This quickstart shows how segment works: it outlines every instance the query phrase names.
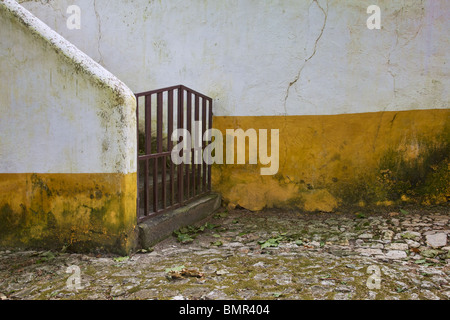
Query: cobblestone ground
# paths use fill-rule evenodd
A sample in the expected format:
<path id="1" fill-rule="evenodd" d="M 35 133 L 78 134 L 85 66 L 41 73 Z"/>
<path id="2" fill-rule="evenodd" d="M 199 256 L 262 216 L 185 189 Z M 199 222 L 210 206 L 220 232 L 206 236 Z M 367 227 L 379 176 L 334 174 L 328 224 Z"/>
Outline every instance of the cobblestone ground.
<path id="1" fill-rule="evenodd" d="M 74 254 L 58 252 L 0 250 L 0 299 L 339 299 L 450 299 L 449 212 L 449 208 L 415 209 L 396 212 L 329 214 L 305 214 L 276 211 L 253 213 L 243 210 L 219 213 L 195 227 L 186 228 L 151 249 L 126 257 Z M 78 266 L 80 271 L 81 288 L 75 290 L 67 285 L 68 280 L 77 276 L 66 273 L 69 266 Z M 378 269 L 380 282 L 376 282 Z"/>

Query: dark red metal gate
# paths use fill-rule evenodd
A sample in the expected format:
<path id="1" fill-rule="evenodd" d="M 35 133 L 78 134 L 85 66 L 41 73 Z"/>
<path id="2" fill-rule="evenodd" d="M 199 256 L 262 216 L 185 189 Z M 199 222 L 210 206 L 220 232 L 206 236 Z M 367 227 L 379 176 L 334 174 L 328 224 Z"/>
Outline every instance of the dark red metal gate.
<path id="1" fill-rule="evenodd" d="M 138 188 L 137 213 L 139 222 L 169 210 L 182 206 L 187 202 L 210 192 L 211 188 L 211 166 L 206 164 L 202 158 L 200 164 L 194 164 L 194 156 L 199 156 L 199 152 L 194 153 L 194 148 L 191 149 L 192 155 L 192 164 L 185 164 L 175 165 L 171 159 L 171 154 L 174 144 L 171 140 L 173 129 L 184 128 L 192 135 L 195 122 L 201 121 L 201 136 L 207 129 L 212 128 L 212 99 L 183 85 L 169 87 L 135 94 L 137 102 L 136 112 L 137 116 L 138 138 Z M 202 151 L 206 147 L 207 143 L 202 140 Z"/>

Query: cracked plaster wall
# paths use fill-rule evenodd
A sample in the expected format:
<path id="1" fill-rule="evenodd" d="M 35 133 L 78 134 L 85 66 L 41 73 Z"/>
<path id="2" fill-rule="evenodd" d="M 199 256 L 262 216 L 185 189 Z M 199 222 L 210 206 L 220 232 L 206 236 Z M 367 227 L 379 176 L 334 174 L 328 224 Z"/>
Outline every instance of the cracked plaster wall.
<path id="1" fill-rule="evenodd" d="M 0 67 L 2 80 L 0 83 L 1 109 L 0 127 L 3 134 L 0 145 L 0 172 L 13 173 L 131 173 L 136 172 L 136 133 L 135 97 L 128 87 L 85 54 L 12 1 L 0 3 L 2 27 L 0 31 Z"/>
<path id="2" fill-rule="evenodd" d="M 213 185 L 231 206 L 239 205 L 252 210 L 259 210 L 265 207 L 296 207 L 309 211 L 333 211 L 340 205 L 355 205 L 407 203 L 416 197 L 423 203 L 445 203 L 450 196 L 448 180 L 449 91 L 450 3 L 444 0 L 379 1 L 365 0 L 296 0 L 270 1 L 248 0 L 215 1 L 73 0 L 21 0 L 24 6 L 122 80 L 135 92 L 178 84 L 187 85 L 214 98 L 214 126 L 223 131 L 228 128 L 280 129 L 280 168 L 276 176 L 263 176 L 258 175 L 259 166 L 221 165 L 213 168 Z M 81 30 L 70 30 L 66 28 L 67 6 L 76 4 L 81 8 Z M 366 25 L 368 5 L 377 4 L 381 10 L 381 30 L 369 30 Z"/>
<path id="3" fill-rule="evenodd" d="M 444 0 L 428 1 L 375 1 L 381 8 L 381 30 L 370 30 L 366 27 L 367 7 L 375 2 L 358 0 L 342 1 L 333 0 L 293 1 L 182 1 L 178 0 L 166 1 L 48 0 L 34 1 L 19 1 L 32 12 L 126 83 L 135 92 L 182 83 L 212 96 L 215 100 L 215 116 L 321 115 L 332 114 L 448 108 L 449 104 L 449 55 L 450 3 Z M 66 26 L 67 7 L 74 4 L 81 8 L 81 30 L 68 30 Z"/>

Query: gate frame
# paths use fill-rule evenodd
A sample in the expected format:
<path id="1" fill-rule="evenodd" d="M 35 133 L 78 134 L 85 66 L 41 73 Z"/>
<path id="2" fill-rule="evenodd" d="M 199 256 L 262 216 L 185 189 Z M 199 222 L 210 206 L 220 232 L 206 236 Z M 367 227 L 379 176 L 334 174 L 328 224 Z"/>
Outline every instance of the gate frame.
<path id="1" fill-rule="evenodd" d="M 213 99 L 183 85 L 179 85 L 148 91 L 135 93 L 136 102 L 137 172 L 137 218 L 138 224 L 150 218 L 158 216 L 168 211 L 181 207 L 190 202 L 211 193 L 211 164 L 206 164 L 203 158 L 201 164 L 181 164 L 174 168 L 175 164 L 171 160 L 169 175 L 170 173 L 169 187 L 171 198 L 170 205 L 166 206 L 167 199 L 166 186 L 166 170 L 165 165 L 167 158 L 171 159 L 171 152 L 173 148 L 171 137 L 173 130 L 174 108 L 176 104 L 177 110 L 177 129 L 185 129 L 191 133 L 192 115 L 194 113 L 194 120 L 199 122 L 200 114 L 200 97 L 202 112 L 202 137 L 206 129 L 206 122 L 208 122 L 208 129 L 212 129 L 213 113 Z M 139 97 L 144 97 L 145 123 L 144 131 L 145 139 L 145 155 L 139 155 Z M 157 95 L 156 111 L 157 117 L 156 131 L 157 139 L 157 148 L 156 153 L 151 153 L 152 123 L 151 119 L 152 109 L 151 97 Z M 164 92 L 167 92 L 167 151 L 163 152 L 162 148 L 163 140 L 162 134 L 163 130 L 163 108 L 164 104 L 163 97 Z M 140 211 L 140 174 L 139 169 L 141 161 L 145 161 L 144 186 L 144 215 Z M 149 160 L 153 160 L 153 212 L 150 211 L 149 194 Z M 159 200 L 158 191 L 160 184 L 158 180 L 158 165 L 162 157 L 164 170 L 161 170 L 162 209 L 158 207 Z M 186 128 L 184 128 L 185 104 L 185 92 L 186 94 Z M 174 170 L 177 169 L 177 185 L 175 186 L 175 177 Z M 207 146 L 206 142 L 202 140 L 202 151 Z M 177 100 L 175 104 L 174 97 L 175 91 L 177 95 Z M 191 160 L 195 155 L 193 147 Z M 175 202 L 175 191 L 177 191 L 177 198 Z M 191 165 L 193 170 L 188 170 Z M 191 188 L 191 178 L 193 183 Z M 187 189 L 184 188 L 185 182 Z"/>

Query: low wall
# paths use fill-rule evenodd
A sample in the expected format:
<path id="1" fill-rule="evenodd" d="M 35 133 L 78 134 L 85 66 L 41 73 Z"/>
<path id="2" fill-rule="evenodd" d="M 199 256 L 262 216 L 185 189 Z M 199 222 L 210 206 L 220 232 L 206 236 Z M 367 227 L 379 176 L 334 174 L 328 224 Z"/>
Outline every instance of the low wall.
<path id="1" fill-rule="evenodd" d="M 71 249 L 87 251 L 103 249 L 118 252 L 126 252 L 134 246 L 136 221 L 136 123 L 134 94 L 118 79 L 15 2 L 6 0 L 0 3 L 0 197 L 0 246 L 46 247 L 57 248 L 67 247 Z"/>
<path id="2" fill-rule="evenodd" d="M 414 204 L 446 204 L 450 196 L 450 143 L 450 110 L 420 110 L 315 116 L 231 117 L 214 117 L 214 126 L 225 134 L 226 129 L 234 128 L 251 129 L 279 129 L 279 171 L 274 175 L 260 175 L 261 165 L 213 165 L 213 187 L 231 207 L 239 206 L 252 210 L 260 210 L 268 207 L 295 208 L 307 211 L 320 211 L 329 212 L 338 211 L 341 206 L 384 206 Z"/>

